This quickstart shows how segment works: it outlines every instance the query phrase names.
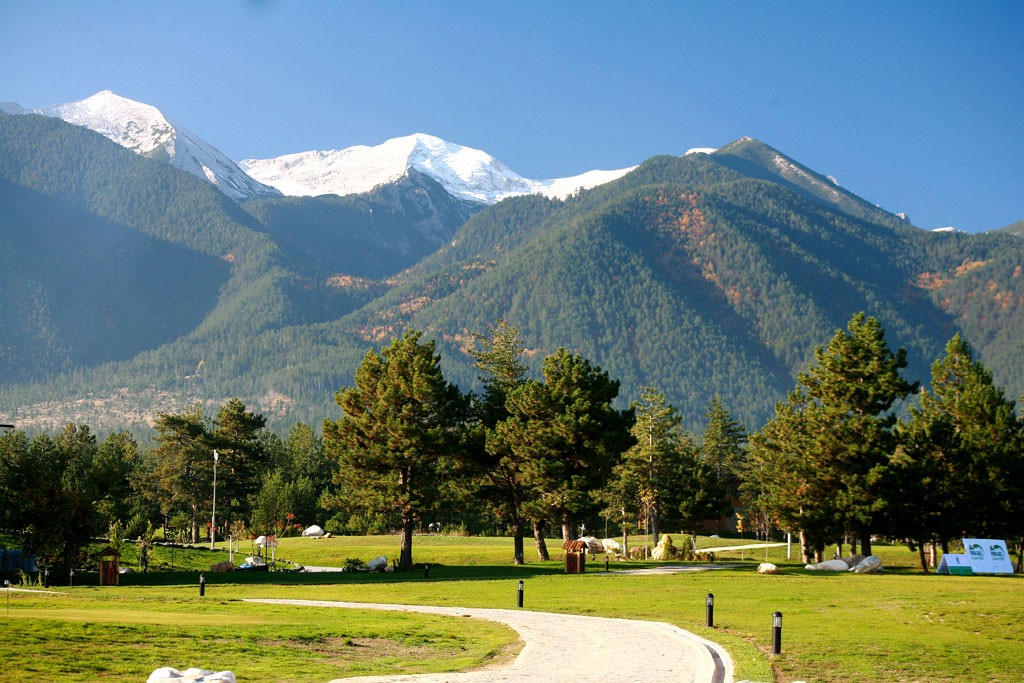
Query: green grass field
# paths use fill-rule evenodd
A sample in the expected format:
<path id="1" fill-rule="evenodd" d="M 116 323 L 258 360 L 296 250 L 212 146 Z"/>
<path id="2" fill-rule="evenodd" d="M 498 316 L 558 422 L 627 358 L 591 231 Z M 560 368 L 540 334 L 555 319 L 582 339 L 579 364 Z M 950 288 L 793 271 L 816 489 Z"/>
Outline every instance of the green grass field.
<path id="1" fill-rule="evenodd" d="M 480 666 L 508 656 L 516 635 L 501 626 L 475 622 L 472 630 L 455 618 L 240 603 L 245 596 L 514 608 L 518 579 L 525 581 L 525 609 L 666 621 L 723 644 L 735 658 L 738 681 L 903 681 L 936 683 L 970 680 L 1018 682 L 1024 658 L 1024 582 L 1021 577 L 956 577 L 919 574 L 916 554 L 900 547 L 875 547 L 890 571 L 876 576 L 809 572 L 785 557 L 786 548 L 770 549 L 767 557 L 784 569 L 780 576 L 760 576 L 753 571 L 766 551 L 719 554 L 718 561 L 735 565 L 726 569 L 658 576 L 606 574 L 601 556 L 581 575 L 564 575 L 559 542 L 548 544 L 556 561 L 511 566 L 511 539 L 418 536 L 414 544 L 414 560 L 431 564 L 428 580 L 420 566 L 412 572 L 306 574 L 283 572 L 206 574 L 206 596 L 199 598 L 196 571 L 125 576 L 125 586 L 59 588 L 55 595 L 11 592 L 1 653 L 7 663 L 0 680 L 97 680 L 143 680 L 157 666 L 230 668 L 243 680 L 319 681 L 368 673 L 438 671 Z M 394 557 L 397 537 L 343 537 L 326 539 L 281 539 L 276 556 L 307 565 L 341 566 L 347 558 Z M 222 560 L 221 551 L 176 550 L 184 567 Z M 783 655 L 769 656 L 772 611 L 783 612 Z M 715 593 L 715 629 L 704 628 L 706 593 Z M 639 568 L 656 562 L 611 562 L 611 569 Z M 701 547 L 745 541 L 701 538 Z"/>

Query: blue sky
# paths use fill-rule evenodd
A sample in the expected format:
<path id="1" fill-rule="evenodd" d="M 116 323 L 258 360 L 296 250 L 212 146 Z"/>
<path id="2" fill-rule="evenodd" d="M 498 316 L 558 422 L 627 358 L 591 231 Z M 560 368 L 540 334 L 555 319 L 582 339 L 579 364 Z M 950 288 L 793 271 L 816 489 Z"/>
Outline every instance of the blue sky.
<path id="1" fill-rule="evenodd" d="M 381 142 L 418 131 L 490 152 L 523 176 L 540 179 L 629 166 L 656 154 L 680 154 L 690 147 L 720 146 L 742 136 L 756 137 L 889 211 L 906 211 L 915 224 L 927 228 L 952 225 L 971 232 L 1001 227 L 1024 217 L 1024 2 L 725 2 L 383 1 L 221 0 L 211 2 L 0 0 L 0 99 L 32 108 L 81 99 L 104 89 L 157 106 L 169 117 L 236 159 Z"/>

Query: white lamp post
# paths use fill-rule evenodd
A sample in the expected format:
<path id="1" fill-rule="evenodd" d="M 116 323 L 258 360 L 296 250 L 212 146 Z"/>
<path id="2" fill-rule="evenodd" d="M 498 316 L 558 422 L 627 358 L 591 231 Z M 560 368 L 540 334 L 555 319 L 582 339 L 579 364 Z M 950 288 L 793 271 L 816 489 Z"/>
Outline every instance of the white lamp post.
<path id="1" fill-rule="evenodd" d="M 213 452 L 214 461 L 213 476 L 213 503 L 211 523 L 211 550 L 214 549 L 216 529 L 216 492 L 217 470 L 217 465 L 219 457 L 219 452 L 215 449 Z"/>

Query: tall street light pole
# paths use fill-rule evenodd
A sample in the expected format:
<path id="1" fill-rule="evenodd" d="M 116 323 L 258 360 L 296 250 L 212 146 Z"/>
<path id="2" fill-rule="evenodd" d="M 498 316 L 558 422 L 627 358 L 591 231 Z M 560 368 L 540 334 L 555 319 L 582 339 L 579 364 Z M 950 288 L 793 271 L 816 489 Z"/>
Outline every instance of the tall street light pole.
<path id="1" fill-rule="evenodd" d="M 211 524 L 211 532 L 210 536 L 211 542 L 211 550 L 213 550 L 215 546 L 216 522 L 216 493 L 217 471 L 217 465 L 219 458 L 219 452 L 214 448 L 213 455 L 214 460 L 213 475 L 213 502 Z"/>

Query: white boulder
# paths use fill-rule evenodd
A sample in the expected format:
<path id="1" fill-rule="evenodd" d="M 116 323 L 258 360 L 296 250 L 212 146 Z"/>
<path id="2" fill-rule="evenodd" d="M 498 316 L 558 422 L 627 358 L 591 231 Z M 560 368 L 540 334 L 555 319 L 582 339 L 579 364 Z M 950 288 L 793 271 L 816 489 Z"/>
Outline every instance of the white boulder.
<path id="1" fill-rule="evenodd" d="M 759 564 L 756 571 L 760 574 L 771 574 L 769 575 L 779 574 L 780 572 L 779 568 L 775 564 L 766 562 Z"/>
<path id="2" fill-rule="evenodd" d="M 865 558 L 855 566 L 850 569 L 851 572 L 860 574 L 871 573 L 880 573 L 883 571 L 882 562 L 877 556 L 869 556 Z"/>
<path id="3" fill-rule="evenodd" d="M 175 682 L 180 683 L 237 683 L 234 673 L 230 671 L 215 672 L 197 668 L 190 668 L 182 671 L 168 666 L 154 670 L 148 679 L 147 683 Z"/>
<path id="4" fill-rule="evenodd" d="M 580 538 L 586 547 L 587 553 L 593 554 L 604 553 L 605 549 L 603 543 L 594 537 L 590 536 L 585 536 Z"/>
<path id="5" fill-rule="evenodd" d="M 378 556 L 367 563 L 367 571 L 384 571 L 388 566 L 388 560 L 386 556 Z"/>
<path id="6" fill-rule="evenodd" d="M 850 569 L 849 565 L 843 560 L 836 559 L 814 564 L 807 564 L 804 568 L 809 570 L 845 572 Z"/>
<path id="7" fill-rule="evenodd" d="M 624 555 L 623 549 L 620 543 L 613 539 L 607 538 L 601 541 L 604 551 L 609 554 L 618 557 Z"/>
<path id="8" fill-rule="evenodd" d="M 316 525 L 312 525 L 305 528 L 302 532 L 302 537 L 321 537 L 325 535 L 324 530 L 320 526 Z"/>

